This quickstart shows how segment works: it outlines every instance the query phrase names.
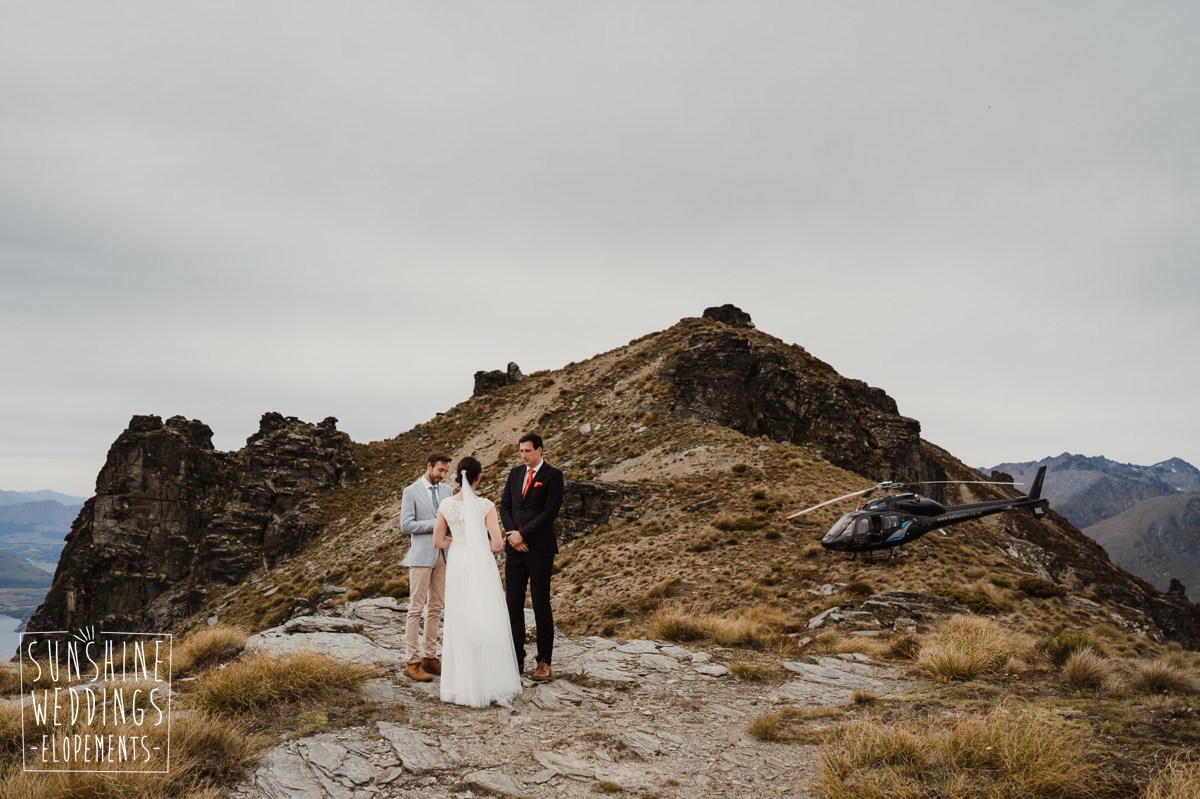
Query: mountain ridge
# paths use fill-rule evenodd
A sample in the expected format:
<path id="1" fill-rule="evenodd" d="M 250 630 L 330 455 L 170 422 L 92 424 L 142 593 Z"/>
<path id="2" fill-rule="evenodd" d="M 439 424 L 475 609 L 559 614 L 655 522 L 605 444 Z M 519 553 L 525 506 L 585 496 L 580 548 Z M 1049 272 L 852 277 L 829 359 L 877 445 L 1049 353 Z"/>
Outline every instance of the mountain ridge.
<path id="1" fill-rule="evenodd" d="M 227 583 L 190 585 L 190 619 L 171 614 L 172 624 L 188 627 L 218 620 L 263 629 L 302 611 L 327 584 L 349 587 L 348 598 L 407 595 L 407 576 L 398 565 L 407 542 L 397 524 L 401 490 L 421 472 L 427 453 L 475 456 L 485 465 L 481 493 L 496 499 L 504 477 L 515 462 L 516 438 L 530 429 L 543 431 L 547 459 L 564 470 L 568 481 L 555 599 L 559 623 L 573 634 L 643 631 L 657 608 L 678 603 L 726 613 L 756 605 L 805 621 L 821 608 L 811 588 L 833 582 L 869 584 L 872 590 L 971 591 L 988 575 L 1014 586 L 1025 578 L 1054 582 L 1083 601 L 1048 608 L 1045 601 L 1008 588 L 1008 600 L 1033 631 L 1119 621 L 1127 629 L 1157 640 L 1168 636 L 1194 647 L 1200 640 L 1200 613 L 1184 597 L 1161 592 L 1116 567 L 1101 548 L 1053 511 L 1040 523 L 1027 514 L 1005 514 L 957 526 L 946 537 L 932 536 L 911 547 L 909 557 L 881 563 L 850 562 L 824 554 L 817 540 L 844 508 L 825 508 L 802 521 L 788 521 L 787 512 L 845 493 L 881 476 L 972 480 L 977 472 L 920 436 L 920 422 L 903 416 L 886 392 L 838 374 L 831 366 L 738 318 L 691 317 L 579 363 L 532 374 L 481 393 L 390 439 L 364 444 L 348 442 L 337 457 L 353 459 L 357 480 L 307 494 L 312 504 L 305 538 Z M 150 475 L 128 471 L 127 463 L 148 463 L 132 438 L 106 465 L 105 493 L 92 499 L 93 510 L 152 500 L 129 492 L 150 479 L 165 495 L 181 491 L 168 468 Z M 1012 496 L 1005 486 L 945 486 L 937 497 L 954 503 Z M 37 624 L 70 626 L 88 619 L 69 615 L 62 591 Z M 268 480 L 254 488 L 262 511 L 255 524 L 272 525 L 275 487 Z M 231 533 L 248 567 L 262 532 L 247 528 Z M 64 552 L 61 583 L 84 580 Z M 72 535 L 87 540 L 86 509 Z M 314 469 L 330 454 L 306 453 Z M 180 429 L 202 423 L 177 419 Z"/>

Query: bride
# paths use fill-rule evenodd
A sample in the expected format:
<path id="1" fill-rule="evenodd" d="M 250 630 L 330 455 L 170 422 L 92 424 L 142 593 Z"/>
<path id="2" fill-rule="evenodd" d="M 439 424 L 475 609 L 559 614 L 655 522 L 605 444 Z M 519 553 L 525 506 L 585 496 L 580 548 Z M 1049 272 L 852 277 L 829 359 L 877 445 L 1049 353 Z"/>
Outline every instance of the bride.
<path id="1" fill-rule="evenodd" d="M 522 689 L 505 601 L 493 553 L 499 552 L 503 545 L 495 506 L 491 501 L 477 496 L 474 491 L 481 479 L 482 467 L 478 460 L 469 456 L 460 460 L 455 470 L 462 490 L 440 504 L 433 534 L 433 547 L 448 550 L 444 615 L 440 694 L 442 701 L 475 707 L 486 707 L 493 701 L 505 705 Z"/>

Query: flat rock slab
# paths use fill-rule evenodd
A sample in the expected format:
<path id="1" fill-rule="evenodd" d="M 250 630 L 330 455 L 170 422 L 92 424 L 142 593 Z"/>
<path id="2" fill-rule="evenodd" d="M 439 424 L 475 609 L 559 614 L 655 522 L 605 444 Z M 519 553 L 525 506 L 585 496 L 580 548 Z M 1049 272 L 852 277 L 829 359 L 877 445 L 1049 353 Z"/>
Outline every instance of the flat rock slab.
<path id="1" fill-rule="evenodd" d="M 335 733 L 326 733 L 278 747 L 264 757 L 251 780 L 259 795 L 272 799 L 350 799 L 355 795 L 357 787 L 368 784 L 375 780 L 379 771 L 370 753 L 358 751 Z"/>
<path id="2" fill-rule="evenodd" d="M 636 639 L 627 642 L 617 647 L 617 651 L 628 654 L 658 654 L 660 648 L 652 641 Z"/>
<path id="3" fill-rule="evenodd" d="M 658 654 L 643 654 L 638 657 L 638 664 L 643 669 L 667 672 L 679 670 L 681 667 L 678 661 L 674 658 L 666 655 Z"/>
<path id="4" fill-rule="evenodd" d="M 302 652 L 312 652 L 331 655 L 338 659 L 365 665 L 377 665 L 383 667 L 402 667 L 405 662 L 404 653 L 394 649 L 378 646 L 369 639 L 356 633 L 315 632 L 290 634 L 283 632 L 279 627 L 252 636 L 245 645 L 245 653 L 252 654 L 261 652 L 273 657 L 285 656 Z"/>
<path id="5" fill-rule="evenodd" d="M 463 787 L 490 794 L 506 797 L 519 797 L 528 795 L 526 788 L 514 778 L 501 772 L 493 770 L 479 770 L 465 775 L 462 780 Z"/>
<path id="6" fill-rule="evenodd" d="M 703 664 L 695 667 L 695 671 L 700 674 L 711 677 L 722 677 L 731 673 L 727 667 L 715 664 Z"/>
<path id="7" fill-rule="evenodd" d="M 289 634 L 327 632 L 332 633 L 356 633 L 360 631 L 361 627 L 360 623 L 345 618 L 322 616 L 304 616 L 288 620 L 283 626 L 283 631 Z"/>
<path id="8" fill-rule="evenodd" d="M 636 677 L 624 668 L 622 659 L 605 657 L 609 652 L 597 652 L 585 656 L 576 663 L 576 671 L 597 680 L 610 682 L 627 683 L 635 681 Z"/>
<path id="9" fill-rule="evenodd" d="M 405 770 L 415 774 L 420 774 L 451 769 L 458 761 L 457 753 L 451 748 L 443 745 L 440 739 L 436 739 L 407 726 L 381 721 L 377 725 L 381 735 L 392 747 Z"/>
<path id="10" fill-rule="evenodd" d="M 567 776 L 589 778 L 595 778 L 595 770 L 588 765 L 579 761 L 570 759 L 551 751 L 538 751 L 534 753 L 535 759 L 546 769 Z"/>
<path id="11" fill-rule="evenodd" d="M 799 663 L 788 661 L 783 664 L 785 668 L 801 676 L 805 681 L 842 688 L 855 689 L 878 690 L 887 686 L 883 680 L 867 676 L 860 671 L 864 666 L 860 664 L 852 664 L 841 661 L 834 661 L 840 665 L 835 666 L 828 663 L 816 664 Z"/>

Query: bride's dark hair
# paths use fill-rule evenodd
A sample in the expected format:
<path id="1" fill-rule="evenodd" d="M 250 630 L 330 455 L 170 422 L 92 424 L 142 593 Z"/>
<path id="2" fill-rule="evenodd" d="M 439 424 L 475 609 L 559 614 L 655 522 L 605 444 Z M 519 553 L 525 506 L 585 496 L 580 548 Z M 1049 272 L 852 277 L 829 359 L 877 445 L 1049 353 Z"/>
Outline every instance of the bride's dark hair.
<path id="1" fill-rule="evenodd" d="M 480 462 L 473 457 L 468 456 L 461 459 L 455 468 L 455 479 L 461 485 L 463 481 L 462 473 L 466 471 L 468 484 L 473 484 L 482 472 L 482 467 Z"/>

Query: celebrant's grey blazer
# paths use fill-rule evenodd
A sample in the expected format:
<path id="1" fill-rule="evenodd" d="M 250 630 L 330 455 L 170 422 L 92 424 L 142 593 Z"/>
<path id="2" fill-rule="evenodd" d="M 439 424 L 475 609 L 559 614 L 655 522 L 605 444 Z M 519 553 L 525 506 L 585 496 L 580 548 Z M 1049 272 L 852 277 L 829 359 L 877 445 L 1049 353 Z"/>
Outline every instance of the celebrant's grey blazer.
<path id="1" fill-rule="evenodd" d="M 405 488 L 402 497 L 400 521 L 401 531 L 410 536 L 411 541 L 409 549 L 401 565 L 411 567 L 431 567 L 435 565 L 441 553 L 432 546 L 432 535 L 436 519 L 436 513 L 430 491 L 421 477 Z M 437 484 L 439 503 L 444 501 L 453 495 L 453 489 L 444 483 Z"/>

